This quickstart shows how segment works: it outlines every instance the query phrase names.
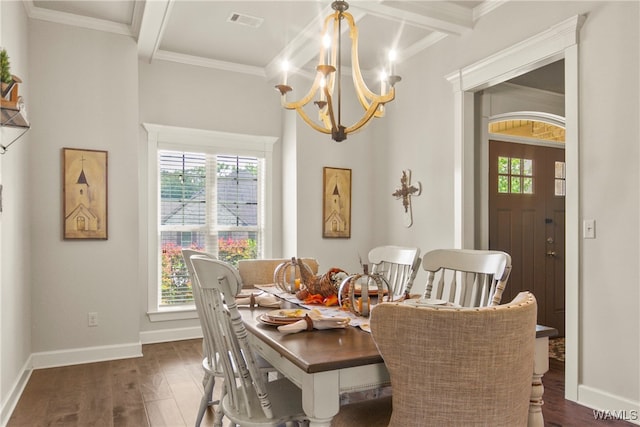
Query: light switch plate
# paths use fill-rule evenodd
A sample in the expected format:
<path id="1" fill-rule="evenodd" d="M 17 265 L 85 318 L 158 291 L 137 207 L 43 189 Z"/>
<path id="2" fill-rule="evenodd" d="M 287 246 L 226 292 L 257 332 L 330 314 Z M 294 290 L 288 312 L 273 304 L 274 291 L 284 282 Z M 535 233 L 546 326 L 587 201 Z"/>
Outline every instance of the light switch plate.
<path id="1" fill-rule="evenodd" d="M 583 238 L 586 239 L 595 239 L 595 220 L 591 219 L 585 219 L 583 222 Z"/>

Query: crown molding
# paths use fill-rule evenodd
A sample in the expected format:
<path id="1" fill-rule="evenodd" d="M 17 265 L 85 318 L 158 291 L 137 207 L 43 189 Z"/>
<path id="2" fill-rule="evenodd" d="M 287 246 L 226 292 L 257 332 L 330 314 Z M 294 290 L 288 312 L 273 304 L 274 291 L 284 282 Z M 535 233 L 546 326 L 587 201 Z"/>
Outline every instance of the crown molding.
<path id="1" fill-rule="evenodd" d="M 145 7 L 145 1 L 134 1 L 134 8 L 132 16 L 131 30 L 132 34 L 136 40 L 138 39 Z"/>
<path id="2" fill-rule="evenodd" d="M 486 0 L 480 4 L 473 9 L 473 18 L 474 22 L 501 6 L 509 2 L 511 0 Z"/>
<path id="3" fill-rule="evenodd" d="M 450 3 L 422 2 L 387 2 L 383 1 L 378 3 L 370 2 L 353 2 L 353 8 L 365 11 L 373 15 L 390 19 L 424 29 L 450 34 L 460 35 L 470 31 L 473 27 L 473 14 L 472 10 Z"/>
<path id="4" fill-rule="evenodd" d="M 25 0 L 24 4 L 29 18 L 69 25 L 79 27 L 100 31 L 118 34 L 133 37 L 132 29 L 130 25 L 89 17 L 72 14 L 65 12 L 51 10 L 35 6 L 32 0 Z"/>
<path id="5" fill-rule="evenodd" d="M 261 67 L 251 66 L 242 64 L 223 61 L 196 56 L 167 51 L 161 50 L 157 50 L 153 56 L 153 60 L 162 60 L 208 68 L 216 69 L 220 70 L 253 75 L 261 77 L 266 77 L 265 70 Z"/>

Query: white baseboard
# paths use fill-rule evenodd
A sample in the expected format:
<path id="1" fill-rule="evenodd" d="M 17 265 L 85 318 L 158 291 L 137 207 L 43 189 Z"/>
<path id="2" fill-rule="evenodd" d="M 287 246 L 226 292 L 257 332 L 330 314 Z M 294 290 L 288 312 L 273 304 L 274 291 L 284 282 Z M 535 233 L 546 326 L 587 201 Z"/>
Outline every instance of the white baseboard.
<path id="1" fill-rule="evenodd" d="M 195 327 L 167 329 L 140 332 L 140 340 L 142 344 L 150 344 L 155 343 L 176 341 L 201 338 L 203 337 L 202 331 L 200 326 Z"/>
<path id="2" fill-rule="evenodd" d="M 105 361 L 138 357 L 142 356 L 141 346 L 140 342 L 126 344 L 101 346 L 80 348 L 56 351 L 33 353 L 31 357 L 32 361 L 32 368 L 37 369 L 64 366 Z"/>
<path id="3" fill-rule="evenodd" d="M 0 411 L 0 426 L 6 426 L 27 384 L 32 372 L 32 362 L 31 357 L 29 357 L 22 368 L 21 373 L 16 380 L 7 396 L 6 400 L 2 402 L 2 405 Z"/>
<path id="4" fill-rule="evenodd" d="M 602 411 L 605 415 L 622 418 L 618 418 L 640 426 L 640 402 L 636 402 L 595 388 L 583 385 L 578 385 L 578 403 L 586 406 L 592 408 L 597 411 Z"/>
<path id="5" fill-rule="evenodd" d="M 56 351 L 33 353 L 31 356 L 31 360 L 29 368 L 37 369 L 72 365 L 138 357 L 142 357 L 142 344 L 146 344 L 203 338 L 201 327 L 195 327 L 157 330 L 155 331 L 144 331 L 140 333 L 140 341 L 138 342 L 125 344 L 79 348 Z"/>

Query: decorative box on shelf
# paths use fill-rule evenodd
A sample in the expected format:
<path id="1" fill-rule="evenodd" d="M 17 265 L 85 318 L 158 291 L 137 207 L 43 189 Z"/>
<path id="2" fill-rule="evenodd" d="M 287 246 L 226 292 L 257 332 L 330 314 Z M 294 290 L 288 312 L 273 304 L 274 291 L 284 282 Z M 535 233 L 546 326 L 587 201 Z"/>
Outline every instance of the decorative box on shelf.
<path id="1" fill-rule="evenodd" d="M 12 75 L 12 81 L 9 83 L 1 83 L 1 121 L 2 126 L 6 126 L 26 128 L 30 127 L 25 115 L 25 107 L 22 99 L 19 95 L 19 85 L 23 81 L 15 75 Z"/>

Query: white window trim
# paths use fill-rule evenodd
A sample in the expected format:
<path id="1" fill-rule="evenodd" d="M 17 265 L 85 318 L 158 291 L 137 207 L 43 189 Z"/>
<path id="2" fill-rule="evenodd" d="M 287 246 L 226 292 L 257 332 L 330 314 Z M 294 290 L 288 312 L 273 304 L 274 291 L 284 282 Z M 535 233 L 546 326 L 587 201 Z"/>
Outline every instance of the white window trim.
<path id="1" fill-rule="evenodd" d="M 141 202 L 141 227 L 146 230 L 145 238 L 140 239 L 141 265 L 146 265 L 146 271 L 141 271 L 142 274 L 146 273 L 147 301 L 147 315 L 151 322 L 189 319 L 198 318 L 194 306 L 169 307 L 160 309 L 158 305 L 158 261 L 155 256 L 159 240 L 158 229 L 158 187 L 157 160 L 158 150 L 163 149 L 182 151 L 194 151 L 215 154 L 234 154 L 265 158 L 266 167 L 264 172 L 265 182 L 264 213 L 264 257 L 271 256 L 272 239 L 272 188 L 273 182 L 272 175 L 273 147 L 278 138 L 269 136 L 259 136 L 171 126 L 148 123 L 142 123 L 143 128 L 147 131 L 147 193 L 146 206 Z"/>

